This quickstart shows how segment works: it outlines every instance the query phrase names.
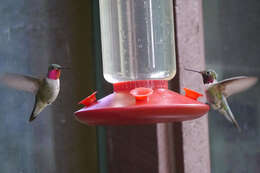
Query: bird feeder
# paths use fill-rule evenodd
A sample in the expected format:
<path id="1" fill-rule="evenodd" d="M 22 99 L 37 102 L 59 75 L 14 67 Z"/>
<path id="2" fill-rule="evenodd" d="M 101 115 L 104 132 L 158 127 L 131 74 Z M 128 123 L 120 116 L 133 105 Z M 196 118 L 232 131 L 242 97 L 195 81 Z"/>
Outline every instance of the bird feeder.
<path id="1" fill-rule="evenodd" d="M 172 122 L 189 120 L 197 118 L 208 112 L 209 108 L 208 106 L 195 100 L 201 95 L 186 88 L 186 95 L 181 95 L 168 89 L 168 81 L 174 77 L 176 72 L 176 60 L 175 56 L 173 7 L 172 0 L 100 0 L 100 17 L 102 48 L 103 74 L 106 81 L 113 84 L 114 89 L 113 93 L 97 101 L 94 93 L 79 103 L 85 105 L 85 107 L 75 112 L 77 120 L 92 125 L 113 125 L 136 124 L 144 124 L 166 122 Z"/>

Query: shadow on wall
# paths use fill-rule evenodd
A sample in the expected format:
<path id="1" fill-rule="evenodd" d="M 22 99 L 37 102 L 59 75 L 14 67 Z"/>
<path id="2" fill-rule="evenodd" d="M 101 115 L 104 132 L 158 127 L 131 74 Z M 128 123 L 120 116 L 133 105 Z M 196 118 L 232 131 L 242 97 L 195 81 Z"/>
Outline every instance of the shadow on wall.
<path id="1" fill-rule="evenodd" d="M 70 66 L 72 70 L 64 71 L 62 79 L 60 96 L 52 110 L 53 110 L 53 128 L 54 132 L 56 172 L 97 172 L 97 159 L 96 136 L 95 127 L 90 127 L 81 124 L 75 120 L 73 112 L 79 109 L 78 102 L 95 90 L 95 81 L 94 77 L 95 69 L 93 54 L 93 43 L 92 20 L 92 5 L 91 1 L 86 1 L 82 0 L 78 1 L 68 0 L 66 2 L 59 0 L 57 3 L 50 1 L 50 6 L 54 8 L 48 10 L 50 26 L 53 26 L 53 32 L 50 32 L 49 37 L 55 39 L 51 45 L 53 56 L 50 62 L 58 62 L 65 66 Z"/>

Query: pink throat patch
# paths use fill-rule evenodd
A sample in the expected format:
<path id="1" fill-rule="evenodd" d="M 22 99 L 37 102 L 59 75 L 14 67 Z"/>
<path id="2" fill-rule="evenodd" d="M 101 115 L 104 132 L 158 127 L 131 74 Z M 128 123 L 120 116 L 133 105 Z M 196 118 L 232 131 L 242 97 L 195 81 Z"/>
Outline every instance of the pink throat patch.
<path id="1" fill-rule="evenodd" d="M 50 72 L 49 70 L 48 77 L 49 79 L 53 79 L 54 80 L 58 79 L 60 76 L 60 70 L 51 70 Z"/>

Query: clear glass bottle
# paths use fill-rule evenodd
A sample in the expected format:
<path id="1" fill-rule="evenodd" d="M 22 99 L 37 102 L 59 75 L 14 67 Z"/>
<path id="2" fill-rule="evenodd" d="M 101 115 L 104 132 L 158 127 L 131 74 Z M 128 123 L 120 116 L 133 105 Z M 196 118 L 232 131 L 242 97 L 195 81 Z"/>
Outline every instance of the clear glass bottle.
<path id="1" fill-rule="evenodd" d="M 100 12 L 102 47 L 103 71 L 105 79 L 111 83 L 115 83 L 123 81 L 144 80 L 153 80 L 157 79 L 162 80 L 169 80 L 173 78 L 176 72 L 175 50 L 174 39 L 173 5 L 172 0 L 99 0 L 100 4 Z"/>

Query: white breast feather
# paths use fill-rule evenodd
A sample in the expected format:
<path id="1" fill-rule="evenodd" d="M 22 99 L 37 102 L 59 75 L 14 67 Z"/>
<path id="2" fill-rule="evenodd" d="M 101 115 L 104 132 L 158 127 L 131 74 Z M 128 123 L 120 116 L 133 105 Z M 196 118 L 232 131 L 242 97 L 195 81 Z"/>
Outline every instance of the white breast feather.
<path id="1" fill-rule="evenodd" d="M 48 85 L 49 92 L 51 96 L 49 102 L 50 103 L 52 103 L 57 97 L 59 93 L 60 87 L 60 81 L 58 78 L 57 80 L 49 79 L 47 77 L 46 81 Z"/>

